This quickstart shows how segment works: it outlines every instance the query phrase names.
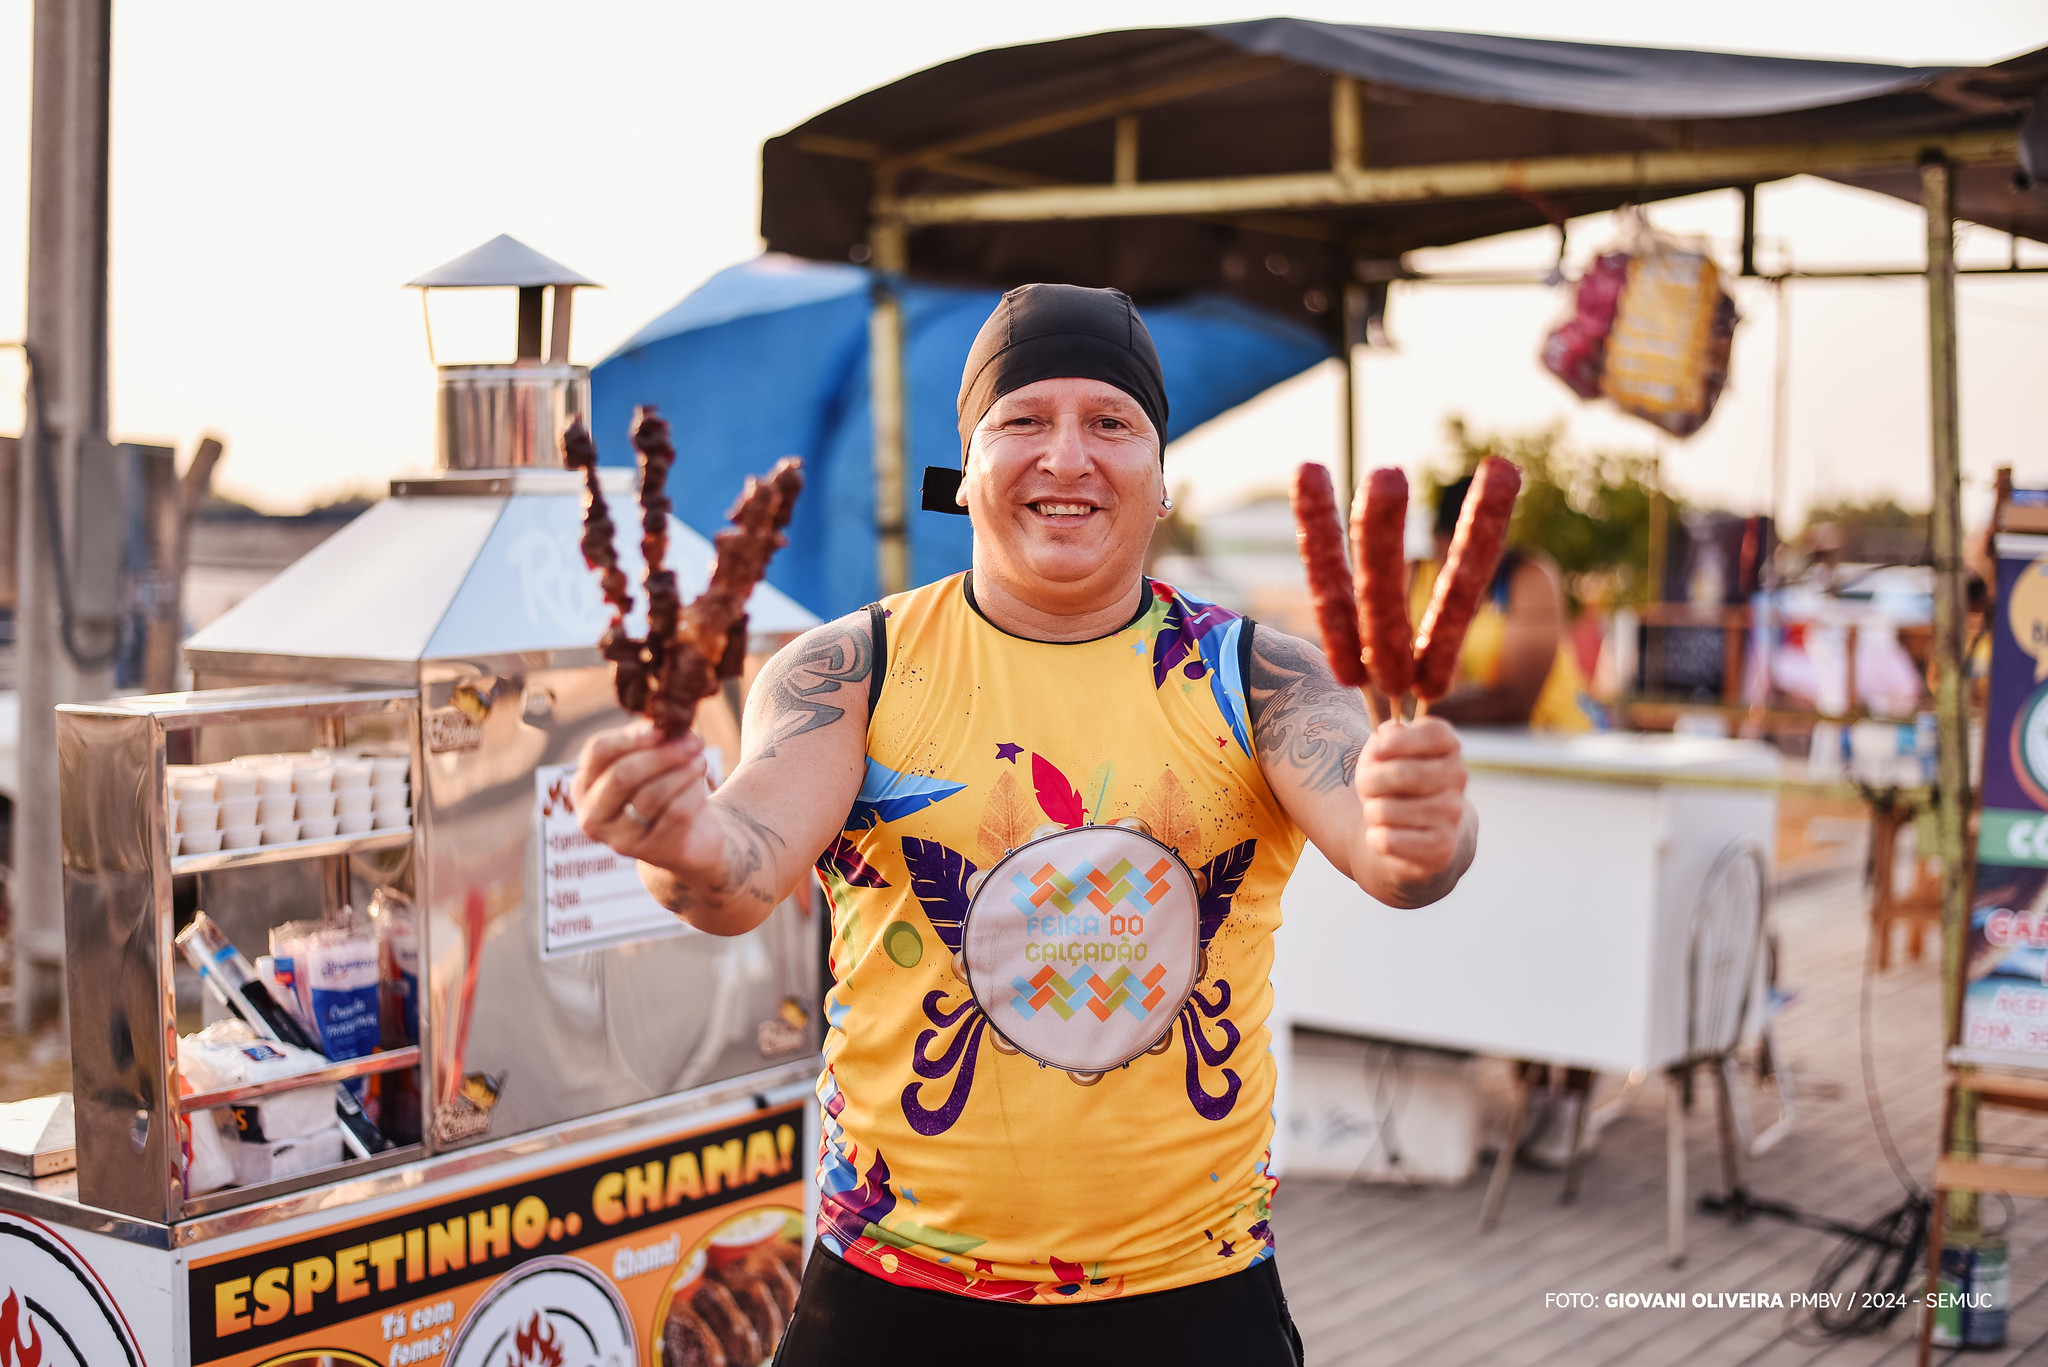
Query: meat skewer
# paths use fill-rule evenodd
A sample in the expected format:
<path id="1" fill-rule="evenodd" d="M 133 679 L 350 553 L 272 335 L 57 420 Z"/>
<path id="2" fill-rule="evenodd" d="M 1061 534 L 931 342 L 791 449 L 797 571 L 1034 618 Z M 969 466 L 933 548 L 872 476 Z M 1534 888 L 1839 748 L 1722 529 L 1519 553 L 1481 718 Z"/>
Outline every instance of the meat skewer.
<path id="1" fill-rule="evenodd" d="M 666 494 L 666 480 L 675 458 L 668 425 L 651 406 L 638 408 L 630 437 L 639 459 L 639 499 L 642 525 L 643 587 L 648 599 L 648 625 L 645 646 L 647 693 L 639 709 L 669 735 L 687 731 L 695 706 L 678 707 L 660 702 L 671 674 L 671 659 L 681 606 L 675 575 L 665 564 L 668 536 L 667 521 L 672 505 Z"/>
<path id="2" fill-rule="evenodd" d="M 1498 567 L 1521 480 L 1520 470 L 1507 460 L 1488 456 L 1479 463 L 1462 508 L 1446 561 L 1436 583 L 1415 642 L 1414 690 L 1421 702 L 1421 711 L 1445 694 L 1454 676 L 1465 634 Z"/>
<path id="3" fill-rule="evenodd" d="M 581 472 L 584 477 L 584 530 L 580 545 L 587 565 L 601 572 L 601 586 L 605 599 L 614 608 L 614 625 L 622 626 L 625 615 L 631 611 L 632 600 L 623 571 L 619 569 L 614 541 L 615 527 L 601 489 L 597 466 L 597 454 L 587 429 L 579 417 L 573 421 L 564 436 L 564 463 L 567 468 Z"/>
<path id="4" fill-rule="evenodd" d="M 1332 674 L 1341 685 L 1360 689 L 1375 728 L 1384 718 L 1370 690 L 1359 634 L 1359 616 L 1344 548 L 1344 529 L 1328 470 L 1320 464 L 1306 461 L 1296 470 L 1291 491 L 1299 551 L 1307 576 L 1311 597 Z"/>
<path id="5" fill-rule="evenodd" d="M 1498 566 L 1521 477 L 1517 466 L 1492 456 L 1481 462 L 1463 508 L 1451 548 L 1417 638 L 1410 638 L 1404 545 L 1407 498 L 1406 475 L 1392 467 L 1375 470 L 1356 493 L 1350 527 L 1356 566 L 1355 576 L 1347 573 L 1343 534 L 1327 469 L 1308 462 L 1298 467 L 1291 489 L 1298 545 L 1333 676 L 1342 685 L 1361 688 L 1375 728 L 1384 720 L 1377 692 L 1385 695 L 1399 718 L 1403 696 L 1414 693 L 1419 717 L 1447 690 L 1478 603 Z"/>
<path id="6" fill-rule="evenodd" d="M 584 528 L 581 543 L 586 562 L 600 573 L 604 595 L 613 608 L 612 621 L 598 644 L 602 655 L 615 664 L 615 688 L 622 707 L 648 717 L 668 736 L 688 731 L 698 704 L 717 690 L 721 679 L 738 677 L 744 664 L 747 619 L 744 606 L 776 550 L 786 543 L 783 535 L 802 487 L 801 462 L 793 456 L 780 461 L 765 480 L 750 477 L 728 517 L 737 524 L 715 536 L 716 558 L 706 591 L 686 606 L 682 603 L 674 572 L 665 565 L 671 504 L 664 486 L 676 456 L 667 424 L 651 406 L 638 409 L 631 439 L 639 457 L 644 591 L 648 600 L 648 631 L 644 640 L 629 636 L 625 620 L 633 602 L 617 560 L 614 527 L 599 486 L 594 445 L 579 418 L 564 435 L 564 464 L 585 474 Z"/>
<path id="7" fill-rule="evenodd" d="M 625 623 L 633 602 L 625 576 L 618 564 L 615 542 L 616 530 L 600 485 L 595 447 L 580 417 L 573 421 L 564 436 L 564 465 L 583 474 L 585 483 L 582 551 L 587 564 L 600 572 L 603 595 L 613 609 L 612 621 L 598 643 L 601 655 L 615 665 L 616 689 L 623 705 L 638 713 L 647 693 L 647 666 L 642 643 L 630 637 Z"/>
<path id="8" fill-rule="evenodd" d="M 1413 634 L 1408 611 L 1407 567 L 1404 551 L 1408 496 L 1407 478 L 1399 468 L 1385 467 L 1373 471 L 1358 491 L 1352 510 L 1351 530 L 1359 632 L 1364 644 L 1364 660 L 1373 685 L 1389 699 L 1399 699 L 1411 690 L 1414 675 Z"/>

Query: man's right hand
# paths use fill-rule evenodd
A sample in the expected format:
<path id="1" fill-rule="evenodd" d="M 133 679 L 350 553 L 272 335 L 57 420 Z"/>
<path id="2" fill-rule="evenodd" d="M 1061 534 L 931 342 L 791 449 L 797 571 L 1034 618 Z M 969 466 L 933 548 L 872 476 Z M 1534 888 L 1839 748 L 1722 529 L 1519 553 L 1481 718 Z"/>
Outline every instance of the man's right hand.
<path id="1" fill-rule="evenodd" d="M 723 848 L 717 817 L 708 815 L 707 767 L 702 739 L 694 733 L 667 739 L 649 722 L 643 720 L 593 736 L 582 749 L 570 797 L 583 833 L 623 855 L 678 873 L 690 868 L 707 869 L 716 864 Z"/>

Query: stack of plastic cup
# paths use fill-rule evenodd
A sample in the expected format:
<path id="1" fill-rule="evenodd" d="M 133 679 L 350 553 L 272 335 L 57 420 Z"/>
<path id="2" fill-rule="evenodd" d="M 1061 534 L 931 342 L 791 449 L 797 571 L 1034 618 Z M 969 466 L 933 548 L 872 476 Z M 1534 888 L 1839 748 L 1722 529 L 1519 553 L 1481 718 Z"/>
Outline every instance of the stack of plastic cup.
<path id="1" fill-rule="evenodd" d="M 410 755 L 371 755 L 374 825 L 376 829 L 396 829 L 410 826 L 412 817 L 409 781 Z"/>
<path id="2" fill-rule="evenodd" d="M 168 806 L 171 819 L 171 853 L 210 853 L 220 849 L 218 780 L 211 771 L 201 766 L 177 765 L 167 767 Z"/>
<path id="3" fill-rule="evenodd" d="M 291 839 L 296 840 L 310 840 L 321 834 L 335 834 L 331 815 L 334 810 L 334 768 L 326 758 L 309 754 L 297 754 L 291 763 L 291 788 L 299 805 L 299 819 L 291 827 Z M 307 815 L 310 811 L 321 815 L 312 819 L 313 832 L 307 832 Z"/>
<path id="4" fill-rule="evenodd" d="M 395 829 L 409 826 L 411 819 L 408 776 L 410 763 L 410 756 L 371 756 L 374 825 L 375 829 Z"/>
<path id="5" fill-rule="evenodd" d="M 254 848 L 261 840 L 259 817 L 260 796 L 272 791 L 263 787 L 263 774 L 236 761 L 209 766 L 217 781 L 219 793 L 220 849 Z"/>
<path id="6" fill-rule="evenodd" d="M 334 791 L 335 771 L 332 763 L 324 757 L 317 756 L 294 767 L 294 786 L 297 796 L 300 839 L 329 839 L 337 833 L 338 825 L 335 814 L 336 795 Z"/>
<path id="7" fill-rule="evenodd" d="M 373 828 L 373 761 L 356 755 L 336 753 L 332 759 L 335 806 L 339 834 L 361 834 Z"/>

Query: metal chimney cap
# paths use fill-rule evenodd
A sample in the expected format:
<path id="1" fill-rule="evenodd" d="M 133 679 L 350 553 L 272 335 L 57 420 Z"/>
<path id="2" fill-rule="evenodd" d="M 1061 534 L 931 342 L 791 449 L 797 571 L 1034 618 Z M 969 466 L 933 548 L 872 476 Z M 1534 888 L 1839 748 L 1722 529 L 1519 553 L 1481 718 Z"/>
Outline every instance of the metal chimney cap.
<path id="1" fill-rule="evenodd" d="M 596 283 L 503 233 L 486 243 L 408 282 L 406 287 L 439 288 L 573 286 L 602 288 Z"/>

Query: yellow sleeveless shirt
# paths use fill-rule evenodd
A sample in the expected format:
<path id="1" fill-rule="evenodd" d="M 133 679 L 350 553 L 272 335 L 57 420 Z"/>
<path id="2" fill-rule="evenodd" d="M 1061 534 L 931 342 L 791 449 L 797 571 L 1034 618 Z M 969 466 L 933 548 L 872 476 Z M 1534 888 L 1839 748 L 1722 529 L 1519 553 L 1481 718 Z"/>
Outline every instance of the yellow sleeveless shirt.
<path id="1" fill-rule="evenodd" d="M 1044 643 L 1011 636 L 978 615 L 967 574 L 883 600 L 886 667 L 868 729 L 866 779 L 843 832 L 816 866 L 834 908 L 820 1168 L 819 1240 L 853 1265 L 896 1283 L 1003 1301 L 1065 1303 L 1170 1289 L 1237 1272 L 1271 1256 L 1269 1151 L 1275 1078 L 1266 1025 L 1280 896 L 1304 840 L 1266 784 L 1254 756 L 1244 674 L 1252 623 L 1153 580 L 1132 623 L 1089 643 Z M 1160 1046 L 1088 1084 L 1000 1046 L 956 959 L 975 877 L 1042 828 L 1138 819 L 1196 873 L 1203 970 Z M 1052 982 L 1076 1007 L 1122 1001 L 1122 975 L 1082 963 Z"/>

